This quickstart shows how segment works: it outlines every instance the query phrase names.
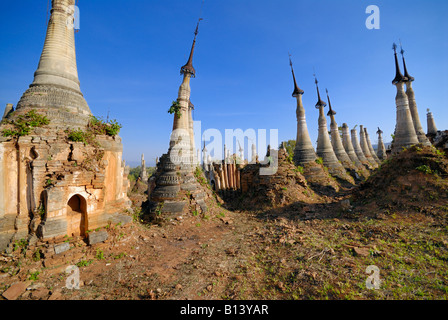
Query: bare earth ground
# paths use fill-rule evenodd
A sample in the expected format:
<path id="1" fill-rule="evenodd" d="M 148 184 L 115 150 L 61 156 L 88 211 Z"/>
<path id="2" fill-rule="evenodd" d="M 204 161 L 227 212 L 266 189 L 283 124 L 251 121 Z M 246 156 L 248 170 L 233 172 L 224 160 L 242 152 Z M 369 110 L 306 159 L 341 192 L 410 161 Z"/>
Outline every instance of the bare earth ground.
<path id="1" fill-rule="evenodd" d="M 395 186 L 403 199 L 399 204 L 390 192 L 370 192 L 372 186 L 356 188 L 354 199 L 350 197 L 351 191 L 345 191 L 322 202 L 293 202 L 285 206 L 258 211 L 227 209 L 216 203 L 209 203 L 210 209 L 206 216 L 189 214 L 161 226 L 142 223 L 137 215 L 132 223 L 124 226 L 112 225 L 108 227 L 109 239 L 104 243 L 88 247 L 83 241 L 70 240 L 73 247 L 61 258 L 45 258 L 45 246 L 27 248 L 27 244 L 18 242 L 13 254 L 0 256 L 0 295 L 14 283 L 25 282 L 27 289 L 19 296 L 19 300 L 53 299 L 58 300 L 174 300 L 262 299 L 277 300 L 302 299 L 448 299 L 448 218 L 447 181 L 441 166 L 436 174 L 409 172 L 414 182 L 409 188 L 408 181 L 400 182 L 405 187 Z M 64 271 L 68 265 L 79 265 L 81 284 L 79 291 L 66 288 L 66 279 L 70 276 Z M 380 288 L 368 289 L 365 282 L 369 276 L 365 269 L 372 264 L 379 268 Z M 383 165 L 384 175 L 380 171 L 370 183 L 380 183 L 384 190 L 394 187 L 395 180 L 389 183 L 382 181 L 392 174 L 388 164 Z M 418 186 L 413 190 L 417 175 L 427 191 L 426 202 Z M 229 209 L 238 205 L 234 202 L 226 204 Z M 35 254 L 40 249 L 43 254 Z"/>

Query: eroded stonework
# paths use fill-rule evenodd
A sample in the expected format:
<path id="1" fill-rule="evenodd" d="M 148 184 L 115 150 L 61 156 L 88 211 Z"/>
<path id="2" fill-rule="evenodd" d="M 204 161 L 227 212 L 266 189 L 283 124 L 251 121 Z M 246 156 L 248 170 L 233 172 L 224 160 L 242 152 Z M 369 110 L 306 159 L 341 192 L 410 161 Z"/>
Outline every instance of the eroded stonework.
<path id="1" fill-rule="evenodd" d="M 122 146 L 120 137 L 97 136 L 98 146 L 84 145 L 84 143 L 68 141 L 66 132 L 40 128 L 41 134 L 15 138 L 0 138 L 0 240 L 0 250 L 4 250 L 11 243 L 34 234 L 43 240 L 75 236 L 85 237 L 88 230 L 106 226 L 116 214 L 122 212 L 130 207 L 130 202 L 126 195 L 129 185 L 122 161 Z"/>

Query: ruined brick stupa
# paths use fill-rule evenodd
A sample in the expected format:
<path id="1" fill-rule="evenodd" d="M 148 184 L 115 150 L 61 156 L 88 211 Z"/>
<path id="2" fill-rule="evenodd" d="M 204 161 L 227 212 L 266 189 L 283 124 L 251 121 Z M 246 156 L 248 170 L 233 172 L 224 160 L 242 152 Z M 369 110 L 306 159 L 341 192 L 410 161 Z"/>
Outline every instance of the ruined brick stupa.
<path id="1" fill-rule="evenodd" d="M 0 250 L 6 249 L 11 242 L 36 236 L 42 240 L 61 239 L 65 236 L 85 237 L 88 231 L 105 226 L 110 222 L 120 219 L 119 213 L 130 207 L 130 203 L 126 194 L 129 185 L 124 170 L 122 159 L 122 143 L 116 132 L 111 133 L 112 127 L 101 122 L 101 130 L 90 136 L 91 140 L 85 140 L 92 113 L 80 90 L 76 61 L 74 31 L 73 25 L 75 0 L 52 0 L 52 8 L 45 41 L 39 64 L 32 83 L 22 96 L 14 111 L 10 105 L 1 124 L 0 153 Z M 76 132 L 78 140 L 74 136 L 69 137 L 69 132 Z M 98 121 L 96 129 L 100 129 Z"/>
<path id="2" fill-rule="evenodd" d="M 178 216 L 189 209 L 192 200 L 199 211 L 205 212 L 207 208 L 205 201 L 207 195 L 195 177 L 195 171 L 197 164 L 196 153 L 194 147 L 194 138 L 192 114 L 191 112 L 193 107 L 190 101 L 190 79 L 195 77 L 195 70 L 193 66 L 193 58 L 196 40 L 198 34 L 199 22 L 203 19 L 199 19 L 194 35 L 194 38 L 187 64 L 182 67 L 180 72 L 183 76 L 183 80 L 178 92 L 178 100 L 177 98 L 178 109 L 173 112 L 174 119 L 168 152 L 160 158 L 155 175 L 156 185 L 150 196 L 148 210 L 149 208 L 149 214 L 153 217 L 161 215 L 168 218 Z M 188 194 L 191 199 L 184 195 Z"/>

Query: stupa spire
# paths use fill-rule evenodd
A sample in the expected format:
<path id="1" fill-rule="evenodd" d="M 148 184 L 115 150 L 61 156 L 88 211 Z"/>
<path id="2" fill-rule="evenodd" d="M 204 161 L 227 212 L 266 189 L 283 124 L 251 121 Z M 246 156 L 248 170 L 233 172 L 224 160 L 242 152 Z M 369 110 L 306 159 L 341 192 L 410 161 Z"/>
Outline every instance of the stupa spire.
<path id="1" fill-rule="evenodd" d="M 196 43 L 196 39 L 198 34 L 199 26 L 200 21 L 204 19 L 200 18 L 199 18 L 194 34 L 194 38 L 190 53 L 189 59 L 185 65 L 181 67 L 181 71 L 179 72 L 182 74 L 190 74 L 194 79 L 195 75 L 195 70 L 193 66 L 193 57 Z"/>
<path id="2" fill-rule="evenodd" d="M 299 94 L 302 95 L 304 94 L 304 91 L 298 87 L 296 80 L 295 75 L 291 58 L 291 56 L 289 53 L 289 60 L 292 73 L 294 84 L 294 90 L 292 95 L 293 97 L 297 97 Z"/>
<path id="3" fill-rule="evenodd" d="M 397 53 L 396 51 L 397 47 L 396 43 L 393 43 L 393 48 L 394 52 L 395 62 L 396 73 L 395 77 L 392 82 L 394 85 L 398 83 L 407 81 L 407 78 L 402 74 L 399 66 Z"/>
<path id="4" fill-rule="evenodd" d="M 406 94 L 408 98 L 409 103 L 409 107 L 411 114 L 414 127 L 418 140 L 418 142 L 424 145 L 428 146 L 431 144 L 429 140 L 426 136 L 424 132 L 423 128 L 421 124 L 415 97 L 415 93 L 412 87 L 412 83 L 414 80 L 414 78 L 408 74 L 408 73 L 404 56 L 404 51 L 400 42 L 401 51 L 401 55 L 402 55 L 405 74 L 407 81 L 405 82 L 406 86 Z"/>
<path id="5" fill-rule="evenodd" d="M 318 110 L 321 106 L 324 107 L 326 106 L 326 104 L 321 98 L 319 89 L 318 85 L 318 81 L 316 75 L 314 74 L 316 89 L 317 89 L 318 101 L 315 106 Z"/>
<path id="6" fill-rule="evenodd" d="M 408 82 L 412 82 L 416 79 L 414 77 L 410 76 L 407 70 L 406 64 L 404 56 L 404 51 L 400 40 L 400 52 L 402 56 L 403 65 L 405 74 L 404 75 L 406 78 Z"/>

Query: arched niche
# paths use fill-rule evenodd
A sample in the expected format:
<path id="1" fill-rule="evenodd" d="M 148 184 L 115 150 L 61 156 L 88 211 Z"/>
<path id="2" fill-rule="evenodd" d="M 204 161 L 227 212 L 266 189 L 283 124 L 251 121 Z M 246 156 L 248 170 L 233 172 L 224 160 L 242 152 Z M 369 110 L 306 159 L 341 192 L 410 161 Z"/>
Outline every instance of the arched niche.
<path id="1" fill-rule="evenodd" d="M 79 194 L 75 194 L 68 199 L 67 206 L 67 234 L 70 236 L 78 236 L 85 237 L 88 229 L 87 206 L 87 202 L 85 198 Z"/>

